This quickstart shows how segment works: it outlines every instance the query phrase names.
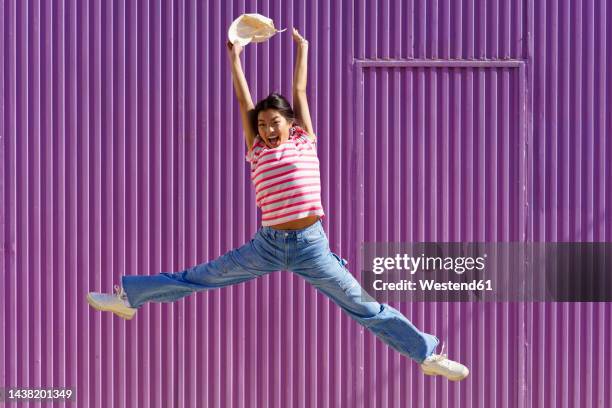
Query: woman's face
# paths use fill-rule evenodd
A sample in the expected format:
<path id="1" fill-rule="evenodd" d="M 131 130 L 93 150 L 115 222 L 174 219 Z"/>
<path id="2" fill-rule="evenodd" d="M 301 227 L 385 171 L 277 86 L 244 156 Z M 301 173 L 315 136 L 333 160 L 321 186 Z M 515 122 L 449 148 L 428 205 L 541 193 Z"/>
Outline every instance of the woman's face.
<path id="1" fill-rule="evenodd" d="M 289 139 L 289 135 L 292 122 L 290 122 L 278 111 L 274 109 L 268 109 L 258 113 L 258 128 L 257 130 L 259 135 L 266 145 L 271 148 L 275 148 Z"/>

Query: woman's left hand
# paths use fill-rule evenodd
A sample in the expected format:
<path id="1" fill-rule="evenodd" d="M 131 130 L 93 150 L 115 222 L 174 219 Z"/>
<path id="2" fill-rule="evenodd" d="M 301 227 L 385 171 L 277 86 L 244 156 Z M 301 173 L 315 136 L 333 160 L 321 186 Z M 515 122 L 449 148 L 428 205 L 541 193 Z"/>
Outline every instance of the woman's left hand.
<path id="1" fill-rule="evenodd" d="M 299 45 L 308 45 L 308 41 L 302 37 L 296 28 L 293 28 L 292 32 L 293 40 Z"/>

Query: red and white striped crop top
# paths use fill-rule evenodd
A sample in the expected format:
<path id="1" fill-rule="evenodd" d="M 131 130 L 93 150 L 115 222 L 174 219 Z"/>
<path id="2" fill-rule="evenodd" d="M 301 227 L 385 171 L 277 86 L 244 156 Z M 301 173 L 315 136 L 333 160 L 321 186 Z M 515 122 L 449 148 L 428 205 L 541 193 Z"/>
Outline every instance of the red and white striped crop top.
<path id="1" fill-rule="evenodd" d="M 321 202 L 321 188 L 319 166 L 315 142 L 308 138 L 307 132 L 299 127 L 291 127 L 289 139 L 276 148 L 269 148 L 258 136 L 245 158 L 251 165 L 251 178 L 255 189 L 257 206 L 262 210 L 262 226 L 271 226 L 314 215 L 323 217 L 324 213 Z"/>

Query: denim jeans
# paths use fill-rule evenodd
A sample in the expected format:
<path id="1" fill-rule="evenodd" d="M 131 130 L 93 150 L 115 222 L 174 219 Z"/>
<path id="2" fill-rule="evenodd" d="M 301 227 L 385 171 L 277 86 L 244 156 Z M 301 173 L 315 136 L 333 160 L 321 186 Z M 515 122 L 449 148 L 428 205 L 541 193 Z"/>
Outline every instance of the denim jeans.
<path id="1" fill-rule="evenodd" d="M 287 270 L 296 273 L 326 295 L 353 319 L 370 330 L 385 343 L 404 355 L 420 363 L 434 351 L 439 342 L 438 337 L 419 331 L 401 312 L 386 304 L 380 304 L 366 294 L 354 276 L 345 268 L 346 261 L 330 251 L 329 244 L 321 223 L 321 221 L 301 230 L 277 230 L 270 227 L 261 227 L 251 241 L 213 260 L 176 273 L 162 273 L 155 275 L 131 275 L 122 277 L 122 284 L 131 305 L 137 308 L 148 302 L 172 302 L 195 292 L 223 287 L 247 281 L 278 270 Z"/>

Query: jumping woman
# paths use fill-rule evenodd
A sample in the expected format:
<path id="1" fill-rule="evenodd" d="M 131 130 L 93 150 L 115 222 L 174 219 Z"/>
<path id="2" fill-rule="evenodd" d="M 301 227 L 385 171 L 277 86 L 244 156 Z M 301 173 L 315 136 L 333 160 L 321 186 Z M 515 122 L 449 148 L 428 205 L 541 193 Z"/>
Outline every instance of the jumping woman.
<path id="1" fill-rule="evenodd" d="M 464 366 L 447 358 L 446 354 L 433 354 L 439 342 L 438 337 L 419 331 L 401 312 L 386 304 L 380 304 L 370 297 L 362 298 L 362 287 L 345 266 L 346 261 L 330 251 L 329 243 L 320 220 L 324 215 L 320 194 L 321 188 L 317 150 L 317 140 L 311 120 L 306 93 L 308 43 L 294 28 L 293 37 L 297 50 L 293 82 L 293 108 L 283 96 L 273 93 L 254 106 L 240 60 L 241 45 L 227 42 L 227 51 L 234 87 L 239 105 L 247 150 L 246 159 L 250 164 L 257 205 L 262 212 L 262 226 L 248 243 L 213 260 L 176 273 L 163 273 L 147 276 L 122 276 L 122 286 L 116 285 L 114 294 L 89 293 L 87 297 L 89 304 L 99 310 L 112 312 L 124 319 L 132 319 L 138 309 L 147 302 L 173 302 L 195 292 L 214 289 L 244 282 L 280 270 L 287 270 L 297 274 L 327 296 L 355 321 L 367 328 L 386 344 L 418 363 L 426 375 L 442 375 L 456 382 L 468 376 L 469 370 Z"/>

